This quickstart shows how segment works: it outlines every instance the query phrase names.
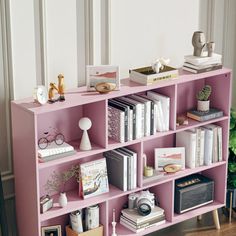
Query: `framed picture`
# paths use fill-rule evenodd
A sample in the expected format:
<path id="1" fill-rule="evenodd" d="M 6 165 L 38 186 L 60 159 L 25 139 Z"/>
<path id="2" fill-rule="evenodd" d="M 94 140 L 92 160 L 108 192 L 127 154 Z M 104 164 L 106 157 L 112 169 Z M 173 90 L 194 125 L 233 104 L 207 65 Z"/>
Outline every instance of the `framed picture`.
<path id="1" fill-rule="evenodd" d="M 41 231 L 42 235 L 43 236 L 62 236 L 61 227 L 61 225 L 56 225 L 54 226 L 50 226 L 42 227 Z"/>
<path id="2" fill-rule="evenodd" d="M 90 162 L 82 163 L 80 166 L 81 173 L 82 187 L 83 191 L 82 191 L 84 199 L 86 199 L 90 197 L 96 196 L 103 193 L 109 192 L 109 186 L 107 172 L 106 161 L 105 157 L 101 159 L 95 160 Z"/>
<path id="3" fill-rule="evenodd" d="M 163 170 L 164 165 L 173 164 L 181 165 L 181 169 L 185 169 L 185 147 L 175 147 L 173 148 L 155 148 L 155 169 L 158 170 Z"/>
<path id="4" fill-rule="evenodd" d="M 86 68 L 86 78 L 87 90 L 90 91 L 95 91 L 95 88 L 96 84 L 101 83 L 111 83 L 115 85 L 115 89 L 119 91 L 120 85 L 119 70 L 119 66 L 104 65 L 98 66 L 87 65 Z"/>

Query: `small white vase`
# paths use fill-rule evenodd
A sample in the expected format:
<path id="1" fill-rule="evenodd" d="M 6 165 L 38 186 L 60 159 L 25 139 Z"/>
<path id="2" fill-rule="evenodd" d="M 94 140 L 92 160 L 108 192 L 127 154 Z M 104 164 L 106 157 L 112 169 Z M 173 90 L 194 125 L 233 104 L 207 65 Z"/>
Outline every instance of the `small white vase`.
<path id="1" fill-rule="evenodd" d="M 59 200 L 59 204 L 61 207 L 65 207 L 66 206 L 68 202 L 67 197 L 65 192 L 61 193 L 60 192 Z"/>
<path id="2" fill-rule="evenodd" d="M 202 111 L 205 112 L 209 111 L 210 104 L 210 100 L 206 101 L 202 101 L 198 100 L 197 109 L 198 111 Z"/>

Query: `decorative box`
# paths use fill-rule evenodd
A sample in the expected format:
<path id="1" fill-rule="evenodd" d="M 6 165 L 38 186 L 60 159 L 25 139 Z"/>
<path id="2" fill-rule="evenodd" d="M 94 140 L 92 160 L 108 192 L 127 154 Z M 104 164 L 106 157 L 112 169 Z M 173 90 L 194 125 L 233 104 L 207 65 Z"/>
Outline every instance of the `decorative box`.
<path id="1" fill-rule="evenodd" d="M 147 67 L 145 67 L 134 69 L 129 71 L 130 75 L 129 76 L 131 81 L 145 85 L 148 85 L 153 84 L 160 81 L 160 80 L 173 79 L 178 77 L 178 70 L 175 68 L 168 66 L 164 66 L 164 68 L 158 73 L 154 72 L 151 66 Z"/>
<path id="2" fill-rule="evenodd" d="M 195 174 L 179 179 L 175 181 L 175 203 L 174 208 L 175 212 L 179 214 L 196 208 L 207 204 L 213 202 L 214 196 L 214 181 L 202 175 L 198 174 Z"/>
<path id="3" fill-rule="evenodd" d="M 100 224 L 99 227 L 95 228 L 91 230 L 86 231 L 82 233 L 78 233 L 72 230 L 70 226 L 68 224 L 66 227 L 66 236 L 103 236 L 103 225 Z"/>

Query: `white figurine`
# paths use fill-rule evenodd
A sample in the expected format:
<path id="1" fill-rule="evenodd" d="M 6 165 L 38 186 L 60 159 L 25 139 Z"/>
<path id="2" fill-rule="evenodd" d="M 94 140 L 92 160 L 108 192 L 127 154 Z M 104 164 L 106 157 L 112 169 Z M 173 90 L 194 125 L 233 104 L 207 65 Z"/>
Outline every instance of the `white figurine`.
<path id="1" fill-rule="evenodd" d="M 85 117 L 84 117 L 80 119 L 78 124 L 81 130 L 83 130 L 83 133 L 79 149 L 84 151 L 88 150 L 92 150 L 91 145 L 87 131 L 88 130 L 91 128 L 92 124 L 91 120 L 89 118 Z"/>
<path id="2" fill-rule="evenodd" d="M 157 59 L 153 64 L 152 62 L 152 67 L 153 71 L 156 71 L 154 72 L 159 73 L 161 69 L 162 70 L 163 69 L 165 65 L 169 64 L 170 60 L 171 59 L 167 59 L 161 58 L 159 59 Z"/>

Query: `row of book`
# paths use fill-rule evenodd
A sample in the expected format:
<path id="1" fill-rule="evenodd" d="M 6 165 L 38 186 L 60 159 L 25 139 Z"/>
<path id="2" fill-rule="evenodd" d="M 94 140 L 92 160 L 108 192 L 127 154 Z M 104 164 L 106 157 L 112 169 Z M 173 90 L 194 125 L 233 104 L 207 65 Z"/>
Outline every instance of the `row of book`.
<path id="1" fill-rule="evenodd" d="M 106 159 L 107 168 L 108 176 L 109 183 L 115 186 L 123 191 L 131 190 L 137 188 L 137 153 L 136 153 L 131 150 L 127 148 L 121 148 L 109 151 L 103 153 L 103 155 Z"/>
<path id="2" fill-rule="evenodd" d="M 210 71 L 220 69 L 222 68 L 222 55 L 214 53 L 211 57 L 209 57 L 207 56 L 207 52 L 204 52 L 204 55 L 201 57 L 192 56 L 192 55 L 185 56 L 185 61 L 182 69 L 196 74 Z"/>
<path id="3" fill-rule="evenodd" d="M 141 138 L 145 136 L 152 135 L 157 132 L 167 131 L 169 130 L 170 110 L 170 98 L 166 96 L 153 91 L 148 91 L 147 94 L 140 94 L 127 96 L 114 99 L 110 99 L 108 102 L 108 134 L 109 138 L 121 143 Z"/>
<path id="4" fill-rule="evenodd" d="M 137 209 L 123 209 L 121 212 L 120 220 L 120 224 L 124 226 L 134 232 L 137 233 L 141 232 L 150 227 L 157 226 L 162 224 L 166 222 L 165 217 L 164 209 L 161 208 L 157 206 L 154 206 L 154 207 L 149 215 L 143 216 L 138 213 Z"/>
<path id="5" fill-rule="evenodd" d="M 206 125 L 199 128 L 183 131 L 176 134 L 176 147 L 185 147 L 185 159 L 186 167 L 193 168 L 205 165 L 209 165 L 216 162 L 222 161 L 223 157 L 222 156 L 222 127 L 214 124 L 209 124 L 211 125 Z"/>

